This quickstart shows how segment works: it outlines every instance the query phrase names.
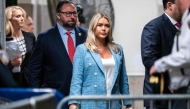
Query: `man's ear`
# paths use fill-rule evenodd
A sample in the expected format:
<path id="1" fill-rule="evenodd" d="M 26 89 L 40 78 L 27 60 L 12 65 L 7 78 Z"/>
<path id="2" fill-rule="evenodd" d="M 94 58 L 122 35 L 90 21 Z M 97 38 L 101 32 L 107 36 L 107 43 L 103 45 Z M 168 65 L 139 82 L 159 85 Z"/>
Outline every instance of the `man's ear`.
<path id="1" fill-rule="evenodd" d="M 172 4 L 174 3 L 168 2 L 167 3 L 167 10 L 168 8 L 171 12 L 172 10 Z"/>
<path id="2" fill-rule="evenodd" d="M 60 13 L 56 13 L 56 16 L 59 21 L 60 18 Z"/>

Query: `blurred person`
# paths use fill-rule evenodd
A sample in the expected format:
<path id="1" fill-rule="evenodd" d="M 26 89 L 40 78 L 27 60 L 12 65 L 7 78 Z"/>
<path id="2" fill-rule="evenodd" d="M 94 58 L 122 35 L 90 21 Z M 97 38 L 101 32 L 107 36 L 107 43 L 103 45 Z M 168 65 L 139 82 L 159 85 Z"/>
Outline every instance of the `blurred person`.
<path id="1" fill-rule="evenodd" d="M 180 8 L 180 11 L 184 13 L 182 19 L 182 25 L 180 33 L 175 37 L 173 46 L 172 51 L 172 53 L 159 59 L 160 60 L 155 61 L 154 65 L 151 67 L 150 71 L 150 75 L 154 74 L 155 73 L 160 73 L 165 71 L 169 71 L 170 75 L 174 76 L 182 73 L 181 67 L 182 69 L 183 67 L 183 73 L 184 73 L 188 74 L 186 75 L 189 79 L 189 73 L 190 69 L 188 67 L 190 64 L 190 44 L 189 45 L 190 37 L 189 39 L 190 31 L 190 7 L 190 1 L 188 0 L 176 0 Z M 173 89 L 177 89 L 178 87 L 170 86 Z M 186 85 L 188 85 L 187 83 Z M 184 87 L 186 87 L 185 85 Z M 180 88 L 180 85 L 179 87 Z M 175 93 L 175 90 L 174 91 Z"/>
<path id="2" fill-rule="evenodd" d="M 70 1 L 60 1 L 57 5 L 56 12 L 57 24 L 53 27 L 44 32 L 40 33 L 38 36 L 37 41 L 34 47 L 33 51 L 29 64 L 29 79 L 30 87 L 34 87 L 37 88 L 41 87 L 50 88 L 54 88 L 61 92 L 64 96 L 68 96 L 69 94 L 71 80 L 72 74 L 73 62 L 73 58 L 75 50 L 75 49 L 78 45 L 83 43 L 86 39 L 87 29 L 82 28 L 76 25 L 77 19 L 77 11 L 75 5 Z"/>
<path id="3" fill-rule="evenodd" d="M 8 62 L 9 64 L 9 59 L 6 52 L 2 49 L 1 44 L 0 47 L 0 87 L 17 87 L 18 86 L 13 77 L 12 72 L 11 73 L 7 66 Z"/>
<path id="4" fill-rule="evenodd" d="M 159 59 L 160 60 L 155 61 L 153 66 L 151 67 L 150 71 L 150 75 L 151 75 L 157 72 L 158 73 L 168 71 L 170 76 L 170 82 L 169 86 L 171 90 L 172 89 L 174 94 L 190 94 L 190 83 L 189 85 L 190 78 L 189 74 L 190 70 L 189 66 L 190 66 L 190 23 L 190 0 L 176 0 L 176 5 L 178 6 L 181 13 L 184 13 L 182 19 L 182 25 L 181 30 L 175 37 L 173 46 L 172 51 L 172 53 Z M 173 108 L 171 109 L 187 109 L 187 101 L 185 100 L 177 100 L 180 102 L 174 102 Z"/>
<path id="5" fill-rule="evenodd" d="M 190 51 L 188 42 L 190 41 L 189 37 L 187 37 L 190 33 L 190 16 L 189 14 L 190 10 L 188 9 L 187 9 L 190 5 L 188 4 L 189 2 L 189 0 L 176 0 L 180 7 L 181 12 L 184 13 L 182 20 L 182 25 L 180 33 L 177 35 L 176 35 L 173 46 L 172 51 L 172 53 L 168 55 L 163 57 L 155 62 L 153 66 L 151 68 L 150 73 L 151 75 L 155 73 L 160 73 L 168 70 L 170 71 L 177 70 L 173 73 L 181 73 L 181 72 L 180 68 L 186 68 L 187 64 L 188 66 L 190 62 L 189 60 L 190 56 L 188 51 Z M 190 70 L 188 69 L 184 69 L 184 72 L 184 73 L 189 71 Z M 171 89 L 175 89 L 175 86 L 174 88 Z M 189 70 L 187 71 L 185 71 L 185 70 Z"/>
<path id="6" fill-rule="evenodd" d="M 70 95 L 120 95 L 118 94 L 126 95 L 130 95 L 129 91 L 128 78 L 126 70 L 124 54 L 121 46 L 113 42 L 112 31 L 112 25 L 110 20 L 107 15 L 100 13 L 96 13 L 91 20 L 88 31 L 87 39 L 85 43 L 78 46 L 74 57 L 73 68 L 73 74 L 72 78 L 70 91 Z M 101 100 L 96 103 L 92 101 L 82 101 L 79 103 L 82 109 L 122 109 L 122 104 L 120 100 Z M 72 100 L 68 102 L 70 106 L 69 109 L 78 109 L 77 107 L 78 101 Z M 124 100 L 123 105 L 125 105 L 127 109 L 131 109 L 131 100 Z"/>
<path id="7" fill-rule="evenodd" d="M 147 23 L 143 29 L 141 37 L 141 51 L 142 61 L 145 67 L 145 75 L 143 91 L 144 94 L 154 94 L 153 89 L 149 81 L 150 78 L 149 71 L 154 62 L 160 58 L 167 55 L 171 53 L 174 37 L 177 31 L 180 27 L 179 26 L 181 25 L 175 25 L 178 24 L 182 21 L 181 20 L 182 15 L 179 11 L 179 10 L 178 6 L 175 4 L 175 0 L 164 0 L 162 1 L 163 3 L 164 13 L 160 16 L 154 19 Z M 160 101 L 155 101 L 154 104 L 154 109 L 168 109 L 168 102 L 164 100 Z M 171 94 L 171 91 L 167 88 L 169 87 L 165 87 L 163 94 Z M 144 106 L 147 108 L 145 109 L 149 109 L 149 100 L 144 100 Z"/>
<path id="8" fill-rule="evenodd" d="M 81 26 L 81 24 L 77 16 L 77 20 L 76 24 L 77 26 Z"/>
<path id="9" fill-rule="evenodd" d="M 23 29 L 24 31 L 33 33 L 34 31 L 34 25 L 33 20 L 30 16 L 26 16 L 25 25 L 24 23 Z"/>
<path id="10" fill-rule="evenodd" d="M 78 20 L 77 24 L 81 26 L 81 25 L 85 23 L 85 17 L 83 15 L 83 6 L 80 4 L 75 4 L 75 5 L 77 9 L 78 16 Z"/>
<path id="11" fill-rule="evenodd" d="M 14 41 L 19 45 L 19 49 L 23 50 L 21 56 L 18 56 L 14 58 L 14 59 L 9 62 L 8 66 L 10 70 L 11 71 L 12 71 L 14 79 L 18 83 L 19 87 L 28 87 L 27 79 L 28 69 L 28 64 L 29 60 L 32 50 L 32 48 L 35 42 L 35 38 L 34 34 L 23 31 L 22 30 L 21 28 L 23 27 L 25 18 L 26 18 L 26 13 L 24 9 L 18 6 L 10 6 L 5 9 L 6 23 L 6 41 Z M 22 70 L 14 72 L 12 69 L 17 66 L 20 66 Z M 15 52 L 17 52 L 16 50 Z"/>

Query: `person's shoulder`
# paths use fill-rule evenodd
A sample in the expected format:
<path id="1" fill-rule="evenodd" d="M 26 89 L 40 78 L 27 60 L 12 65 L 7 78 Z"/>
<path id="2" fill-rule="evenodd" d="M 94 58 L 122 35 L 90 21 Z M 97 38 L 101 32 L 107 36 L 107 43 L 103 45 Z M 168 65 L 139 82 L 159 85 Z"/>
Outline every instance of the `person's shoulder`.
<path id="1" fill-rule="evenodd" d="M 33 33 L 24 31 L 23 29 L 22 31 L 23 35 L 29 37 L 35 38 L 35 35 Z"/>
<path id="2" fill-rule="evenodd" d="M 76 54 L 81 55 L 86 54 L 88 50 L 85 45 L 85 43 L 78 45 L 76 49 L 76 50 L 78 53 Z"/>
<path id="3" fill-rule="evenodd" d="M 11 37 L 6 37 L 6 41 L 12 41 L 14 39 Z"/>
<path id="4" fill-rule="evenodd" d="M 77 26 L 74 27 L 79 30 L 81 32 L 85 32 L 86 34 L 87 30 L 87 29 L 83 27 Z"/>
<path id="5" fill-rule="evenodd" d="M 77 46 L 77 49 L 86 49 L 86 47 L 84 43 L 80 44 Z"/>
<path id="6" fill-rule="evenodd" d="M 119 50 L 123 50 L 123 47 L 119 44 L 116 43 L 116 45 L 121 49 Z"/>
<path id="7" fill-rule="evenodd" d="M 52 27 L 46 30 L 41 32 L 40 34 L 50 34 L 50 33 L 55 31 L 56 30 L 56 26 Z"/>
<path id="8" fill-rule="evenodd" d="M 163 14 L 161 15 L 160 16 L 153 19 L 149 21 L 146 25 L 160 25 L 162 20 L 164 19 L 165 15 Z"/>
<path id="9" fill-rule="evenodd" d="M 56 26 L 55 26 L 53 27 L 52 27 L 46 30 L 41 32 L 41 33 L 38 34 L 38 39 L 40 37 L 41 38 L 46 37 L 46 38 L 50 36 L 50 34 L 55 33 L 53 32 L 58 32 L 58 28 L 56 31 Z"/>

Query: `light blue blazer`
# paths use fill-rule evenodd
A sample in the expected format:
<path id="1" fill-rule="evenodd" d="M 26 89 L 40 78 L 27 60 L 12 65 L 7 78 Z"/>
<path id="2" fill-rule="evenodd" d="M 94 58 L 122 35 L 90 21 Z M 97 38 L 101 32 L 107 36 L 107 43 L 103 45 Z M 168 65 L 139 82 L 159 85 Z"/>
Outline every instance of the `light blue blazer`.
<path id="1" fill-rule="evenodd" d="M 99 52 L 92 52 L 87 49 L 84 44 L 82 44 L 77 47 L 74 57 L 73 66 L 73 73 L 70 90 L 70 95 L 106 95 L 106 81 L 104 73 L 104 71 L 101 59 L 98 53 Z M 121 50 L 120 54 L 117 54 L 111 50 L 111 52 L 114 58 L 115 62 L 115 68 L 112 86 L 111 94 L 114 95 L 122 94 L 123 95 L 129 95 L 128 77 L 127 76 L 125 64 L 125 60 L 122 48 L 119 44 L 120 51 Z M 100 101 L 96 103 L 92 101 L 84 101 L 78 102 L 74 100 L 70 101 L 69 100 L 69 104 L 77 103 L 81 105 L 81 109 L 94 109 L 92 108 L 101 109 L 106 109 L 106 100 Z M 111 109 L 121 109 L 122 105 L 121 100 L 117 100 L 119 101 L 111 101 L 110 106 Z M 129 100 L 124 100 L 124 105 L 131 105 L 131 101 Z"/>

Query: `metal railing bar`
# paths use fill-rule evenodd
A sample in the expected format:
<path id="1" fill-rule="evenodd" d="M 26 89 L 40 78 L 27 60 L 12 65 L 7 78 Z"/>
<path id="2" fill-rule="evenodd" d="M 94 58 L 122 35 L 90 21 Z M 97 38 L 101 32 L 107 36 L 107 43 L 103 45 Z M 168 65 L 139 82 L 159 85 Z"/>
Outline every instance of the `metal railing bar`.
<path id="1" fill-rule="evenodd" d="M 190 100 L 188 98 L 187 103 L 187 109 L 190 109 Z"/>
<path id="2" fill-rule="evenodd" d="M 70 100 L 104 100 L 108 99 L 115 100 L 172 100 L 185 99 L 189 99 L 190 97 L 190 95 L 186 94 L 174 94 L 176 95 L 166 94 L 162 95 L 158 94 L 153 94 L 155 95 L 113 95 L 109 96 L 101 95 L 82 95 L 72 96 L 68 96 L 61 100 L 58 105 L 57 108 L 57 109 L 61 109 L 62 106 Z"/>
<path id="3" fill-rule="evenodd" d="M 150 100 L 150 109 L 153 109 L 153 100 Z"/>
<path id="4" fill-rule="evenodd" d="M 169 100 L 168 103 L 168 108 L 171 109 L 171 100 Z"/>

